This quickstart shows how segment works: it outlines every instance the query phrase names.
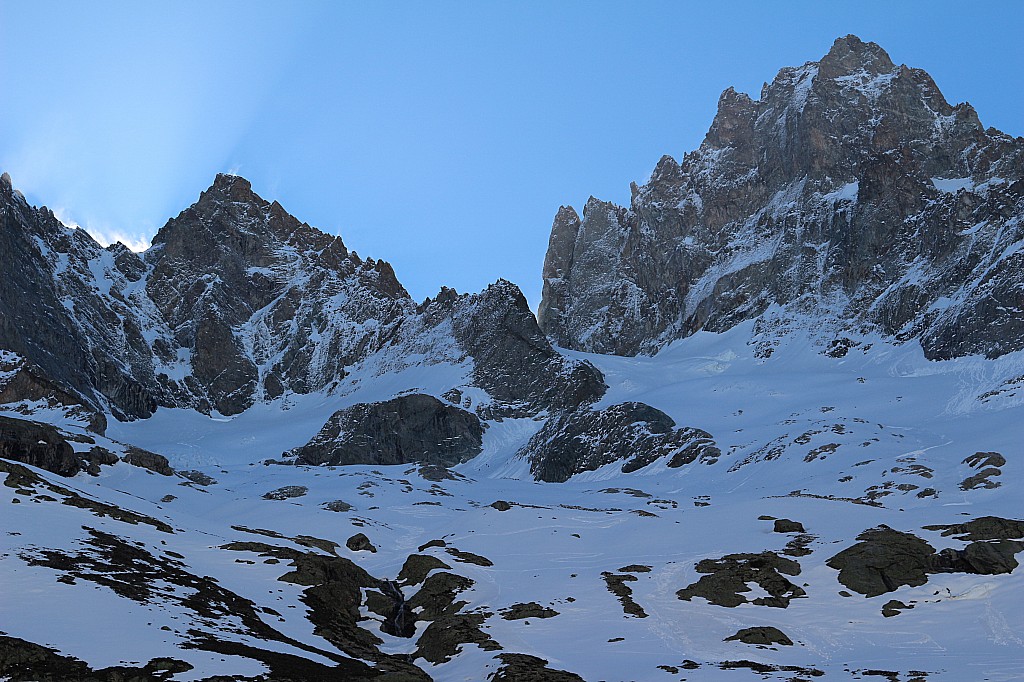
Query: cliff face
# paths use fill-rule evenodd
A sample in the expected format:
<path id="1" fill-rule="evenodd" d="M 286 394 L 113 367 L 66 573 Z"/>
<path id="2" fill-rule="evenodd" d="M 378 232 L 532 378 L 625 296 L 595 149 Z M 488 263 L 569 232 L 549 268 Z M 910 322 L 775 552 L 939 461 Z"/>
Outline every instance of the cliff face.
<path id="1" fill-rule="evenodd" d="M 82 403 L 98 411 L 102 402 L 107 410 L 122 416 L 146 417 L 155 409 L 157 401 L 149 387 L 152 382 L 153 354 L 143 335 L 137 303 L 130 299 L 143 267 L 138 257 L 119 245 L 104 250 L 85 231 L 68 229 L 47 209 L 30 207 L 5 173 L 0 179 L 0 263 L 5 281 L 0 290 L 0 348 L 5 349 L 2 393 L 6 402 L 48 398 L 64 405 Z"/>
<path id="2" fill-rule="evenodd" d="M 629 355 L 654 352 L 671 341 L 701 330 L 722 331 L 744 320 L 763 317 L 761 328 L 793 325 L 812 326 L 824 344 L 864 324 L 900 339 L 918 339 L 930 359 L 981 353 L 991 357 L 1024 348 L 1024 286 L 1019 249 L 1024 211 L 1024 140 L 983 127 L 970 104 L 949 105 L 925 71 L 894 65 L 882 48 L 849 36 L 839 39 L 821 61 L 781 70 L 756 100 L 728 88 L 720 98 L 718 112 L 701 146 L 680 161 L 664 156 L 646 185 L 634 188 L 629 209 L 591 198 L 580 215 L 563 206 L 555 218 L 544 268 L 544 292 L 539 314 L 541 328 L 559 345 L 573 349 Z"/>
<path id="3" fill-rule="evenodd" d="M 604 389 L 600 374 L 590 366 L 558 356 L 540 330 L 517 287 L 503 281 L 472 297 L 448 290 L 418 306 L 400 284 L 388 262 L 360 258 L 339 239 L 300 222 L 277 204 L 259 198 L 245 179 L 221 174 L 197 202 L 161 228 L 149 250 L 139 256 L 119 244 L 103 249 L 84 231 L 65 227 L 47 209 L 30 207 L 5 174 L 0 185 L 0 264 L 9 279 L 0 292 L 0 395 L 6 403 L 41 401 L 123 418 L 148 418 L 159 406 L 188 408 L 230 415 L 287 393 L 334 392 L 353 366 L 376 359 L 382 373 L 413 364 L 449 364 L 466 368 L 467 376 L 453 376 L 451 389 L 482 388 L 475 407 L 484 415 L 534 414 L 552 408 L 574 407 L 597 398 Z"/>

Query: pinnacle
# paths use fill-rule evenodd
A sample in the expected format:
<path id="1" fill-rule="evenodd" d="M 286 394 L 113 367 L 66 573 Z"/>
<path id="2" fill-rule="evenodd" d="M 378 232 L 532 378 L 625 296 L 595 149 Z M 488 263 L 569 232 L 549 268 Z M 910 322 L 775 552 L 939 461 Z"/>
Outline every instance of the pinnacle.
<path id="1" fill-rule="evenodd" d="M 223 173 L 218 173 L 209 188 L 201 193 L 198 204 L 203 205 L 214 205 L 226 202 L 243 203 L 257 205 L 262 205 L 267 203 L 253 191 L 251 184 L 248 180 L 241 176 Z"/>
<path id="2" fill-rule="evenodd" d="M 892 70 L 894 65 L 889 56 L 883 48 L 874 42 L 866 42 L 854 35 L 850 34 L 836 39 L 829 51 L 821 61 L 821 65 L 839 73 L 852 73 L 863 70 L 873 73 L 884 73 Z"/>
<path id="3" fill-rule="evenodd" d="M 231 195 L 233 198 L 240 195 L 252 193 L 251 183 L 243 177 L 238 175 L 223 173 L 218 173 L 215 178 L 213 183 L 209 189 Z"/>

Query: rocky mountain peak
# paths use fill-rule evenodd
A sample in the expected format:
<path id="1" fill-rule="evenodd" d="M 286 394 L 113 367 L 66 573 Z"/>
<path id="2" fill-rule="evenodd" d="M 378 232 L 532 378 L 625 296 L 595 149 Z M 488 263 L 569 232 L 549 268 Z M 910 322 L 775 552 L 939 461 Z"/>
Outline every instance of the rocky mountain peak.
<path id="1" fill-rule="evenodd" d="M 215 196 L 229 199 L 233 201 L 250 201 L 256 196 L 252 189 L 251 183 L 245 178 L 239 175 L 226 173 L 218 173 L 215 178 L 212 184 L 202 195 L 210 194 Z"/>
<path id="2" fill-rule="evenodd" d="M 29 207 L 21 191 L 17 189 L 13 186 L 12 179 L 8 172 L 4 172 L 0 177 L 0 198 L 7 204 L 17 204 L 22 210 Z"/>
<path id="3" fill-rule="evenodd" d="M 818 64 L 822 77 L 829 78 L 857 73 L 863 71 L 873 74 L 889 73 L 895 69 L 894 64 L 885 50 L 874 42 L 865 42 L 853 34 L 837 38 L 829 51 Z"/>
<path id="4" fill-rule="evenodd" d="M 449 365 L 438 393 L 471 389 L 471 403 L 482 417 L 526 416 L 595 400 L 604 388 L 599 372 L 586 364 L 564 358 L 550 347 L 518 286 L 502 279 L 475 296 L 445 290 L 418 309 L 386 260 L 356 257 L 339 239 L 297 220 L 278 204 L 259 197 L 245 178 L 221 174 L 194 204 L 166 223 L 142 258 L 119 243 L 103 249 L 83 231 L 65 228 L 50 212 L 0 195 L 0 270 L 8 273 L 9 286 L 0 288 L 0 347 L 10 371 L 0 368 L 0 394 L 5 402 L 49 400 L 54 404 L 120 419 L 147 418 L 160 406 L 236 415 L 258 402 L 271 402 L 289 395 L 352 390 L 352 381 L 342 382 L 356 366 L 367 376 L 414 365 Z"/>
<path id="5" fill-rule="evenodd" d="M 919 339 L 930 358 L 972 353 L 998 354 L 1024 347 L 1024 326 L 1000 300 L 1015 298 L 1022 283 L 1012 267 L 1020 225 L 1024 140 L 983 128 L 971 105 L 950 106 L 930 76 L 922 70 L 894 64 L 881 46 L 845 35 L 819 61 L 782 69 L 756 100 L 729 87 L 721 95 L 715 117 L 701 146 L 678 163 L 664 156 L 646 185 L 632 188 L 628 209 L 590 198 L 577 225 L 563 208 L 555 218 L 544 271 L 544 294 L 538 313 L 543 329 L 557 343 L 574 349 L 623 354 L 655 351 L 672 340 L 700 330 L 721 331 L 774 309 L 784 316 L 828 319 L 818 330 L 868 322 L 884 333 Z"/>
<path id="6" fill-rule="evenodd" d="M 548 249 L 543 266 L 545 273 L 552 273 L 552 277 L 560 277 L 566 273 L 571 265 L 572 249 L 561 248 L 566 245 L 575 243 L 581 222 L 579 215 L 572 206 L 561 206 L 556 214 L 553 224 Z"/>
<path id="7" fill-rule="evenodd" d="M 757 107 L 754 101 L 746 94 L 738 92 L 731 86 L 722 93 L 719 99 L 717 113 L 703 143 L 711 148 L 722 148 L 740 144 L 749 139 L 753 131 L 753 124 Z"/>
<path id="8" fill-rule="evenodd" d="M 262 243 L 285 242 L 302 224 L 277 204 L 268 202 L 253 191 L 250 182 L 241 176 L 218 174 L 210 187 L 201 193 L 197 201 L 158 231 L 153 241 L 154 245 L 175 241 L 177 232 L 184 232 L 189 239 L 205 242 L 212 240 L 227 248 L 236 247 L 251 248 L 257 244 L 242 244 L 249 238 L 255 238 Z"/>

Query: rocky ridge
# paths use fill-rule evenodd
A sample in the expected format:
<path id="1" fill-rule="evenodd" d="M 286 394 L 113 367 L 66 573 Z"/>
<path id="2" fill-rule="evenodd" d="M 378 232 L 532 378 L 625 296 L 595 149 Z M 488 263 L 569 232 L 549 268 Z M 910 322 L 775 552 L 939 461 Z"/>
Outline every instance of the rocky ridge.
<path id="1" fill-rule="evenodd" d="M 343 382 L 353 366 L 371 367 L 371 373 L 397 372 L 413 363 L 456 367 L 448 388 L 456 403 L 476 410 L 484 418 L 533 415 L 545 410 L 569 408 L 598 398 L 604 389 L 600 374 L 587 364 L 562 358 L 548 343 L 517 286 L 501 280 L 477 295 L 460 295 L 449 289 L 417 306 L 398 281 L 390 265 L 349 251 L 340 238 L 322 232 L 294 218 L 278 204 L 258 197 L 244 178 L 221 174 L 197 202 L 162 227 L 146 252 L 137 255 L 118 243 L 103 249 L 85 231 L 64 226 L 48 209 L 30 207 L 5 174 L 0 182 L 0 264 L 11 276 L 0 297 L 0 396 L 28 412 L 43 403 L 86 414 L 102 432 L 104 413 L 122 419 L 147 418 L 162 406 L 234 415 L 259 402 L 286 401 L 288 394 L 344 392 Z"/>
<path id="2" fill-rule="evenodd" d="M 949 105 L 927 72 L 894 63 L 880 46 L 846 35 L 819 61 L 781 70 L 756 100 L 729 87 L 720 97 L 717 114 L 701 146 L 678 161 L 663 156 L 645 186 L 633 186 L 629 208 L 591 198 L 580 214 L 563 206 L 555 217 L 543 270 L 544 292 L 538 315 L 542 328 L 560 347 L 624 355 L 648 354 L 699 330 L 721 332 L 745 320 L 758 319 L 754 340 L 768 356 L 774 340 L 794 326 L 809 330 L 823 347 L 867 330 L 920 343 L 930 360 L 980 353 L 992 358 L 1024 347 L 1020 243 L 1024 236 L 1024 140 L 983 126 L 970 104 Z"/>

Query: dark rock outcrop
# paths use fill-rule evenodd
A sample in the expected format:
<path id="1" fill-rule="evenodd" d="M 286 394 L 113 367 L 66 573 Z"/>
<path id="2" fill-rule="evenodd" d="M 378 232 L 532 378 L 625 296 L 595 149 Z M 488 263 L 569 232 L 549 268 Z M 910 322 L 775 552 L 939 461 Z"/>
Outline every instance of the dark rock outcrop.
<path id="1" fill-rule="evenodd" d="M 735 634 L 725 639 L 724 641 L 738 641 L 747 644 L 763 646 L 769 646 L 776 644 L 787 646 L 793 646 L 793 641 L 780 630 L 772 626 L 758 626 L 756 627 L 744 628 L 740 630 Z"/>
<path id="2" fill-rule="evenodd" d="M 166 457 L 134 446 L 128 446 L 127 453 L 123 458 L 125 462 L 148 470 L 161 475 L 168 476 L 174 475 L 174 471 Z"/>
<path id="3" fill-rule="evenodd" d="M 661 458 L 668 458 L 667 466 L 681 466 L 699 458 L 706 463 L 716 461 L 720 453 L 709 433 L 693 428 L 675 428 L 675 422 L 663 412 L 643 403 L 627 402 L 596 410 L 586 408 L 560 415 L 549 420 L 519 453 L 529 458 L 532 473 L 542 481 L 561 482 L 580 472 L 593 470 L 623 460 L 621 470 L 626 473 L 642 468 Z"/>
<path id="4" fill-rule="evenodd" d="M 669 342 L 701 330 L 722 332 L 743 321 L 769 315 L 754 329 L 762 356 L 772 353 L 776 335 L 793 326 L 804 328 L 825 348 L 864 325 L 900 340 L 916 339 L 932 360 L 978 353 L 993 357 L 1024 348 L 1024 317 L 1018 314 L 1024 256 L 1015 246 L 1024 235 L 1024 141 L 983 126 L 970 104 L 950 105 L 924 70 L 895 65 L 881 47 L 846 35 L 819 61 L 781 70 L 756 101 L 730 88 L 722 94 L 714 120 L 701 146 L 681 159 L 661 158 L 646 185 L 634 188 L 628 209 L 591 198 L 580 215 L 564 206 L 555 217 L 543 272 L 544 292 L 539 311 L 540 326 L 558 345 L 579 350 L 630 355 L 654 352 Z"/>
<path id="5" fill-rule="evenodd" d="M 773 527 L 773 532 L 780 533 L 806 533 L 805 529 L 802 523 L 788 519 L 775 519 Z"/>
<path id="6" fill-rule="evenodd" d="M 0 457 L 35 466 L 62 476 L 74 476 L 83 468 L 81 459 L 63 436 L 52 426 L 40 423 L 0 416 Z"/>
<path id="7" fill-rule="evenodd" d="M 883 617 L 890 618 L 898 615 L 903 611 L 915 608 L 913 604 L 909 605 L 897 600 L 890 600 L 883 605 L 881 612 Z"/>
<path id="8" fill-rule="evenodd" d="M 513 604 L 507 608 L 500 611 L 501 617 L 506 620 L 518 620 L 534 618 L 539 619 L 551 618 L 560 614 L 552 608 L 542 606 L 534 601 L 527 603 L 519 603 Z"/>
<path id="9" fill-rule="evenodd" d="M 357 533 L 346 540 L 346 546 L 352 551 L 367 551 L 374 553 L 377 551 L 375 546 L 370 541 L 366 535 L 362 533 Z"/>
<path id="10" fill-rule="evenodd" d="M 863 532 L 857 538 L 860 542 L 834 556 L 827 561 L 827 565 L 840 571 L 838 580 L 850 589 L 870 597 L 893 591 L 902 585 L 916 586 L 925 584 L 935 549 L 925 541 L 911 534 L 897 531 L 885 526 Z"/>
<path id="11" fill-rule="evenodd" d="M 1015 554 L 1024 550 L 1024 542 L 1006 539 L 972 542 L 961 549 L 947 548 L 938 552 L 927 542 L 909 533 L 897 531 L 884 525 L 864 532 L 857 537 L 859 542 L 829 559 L 825 564 L 839 571 L 838 581 L 850 589 L 870 597 L 894 591 L 903 585 L 920 586 L 927 582 L 929 574 L 948 572 L 993 575 L 1011 573 L 1018 565 Z"/>
<path id="12" fill-rule="evenodd" d="M 644 610 L 632 597 L 632 588 L 627 584 L 639 580 L 636 576 L 624 573 L 618 574 L 607 572 L 602 572 L 602 577 L 606 584 L 608 590 L 618 598 L 623 608 L 624 614 L 640 618 L 645 618 L 649 616 Z"/>
<path id="13" fill-rule="evenodd" d="M 540 404 L 552 410 L 567 410 L 598 400 L 605 391 L 603 376 L 588 362 L 568 362 L 554 350 L 542 332 L 521 291 L 513 283 L 500 280 L 478 295 L 470 298 L 460 311 L 453 315 L 454 336 L 474 360 L 473 380 L 507 408 L 491 412 L 497 416 L 529 416 Z"/>
<path id="14" fill-rule="evenodd" d="M 177 673 L 191 671 L 194 667 L 183 661 L 171 658 L 154 658 L 144 666 L 113 666 L 94 670 L 86 663 L 73 657 L 62 655 L 53 649 L 35 644 L 19 638 L 0 635 L 0 677 L 9 682 L 154 682 L 171 679 Z"/>
<path id="15" fill-rule="evenodd" d="M 990 489 L 998 488 L 1001 484 L 992 478 L 1002 475 L 1002 468 L 1006 463 L 1005 457 L 997 452 L 978 452 L 964 459 L 962 463 L 976 471 L 963 480 L 959 486 L 961 490 Z"/>
<path id="16" fill-rule="evenodd" d="M 422 682 L 431 678 L 403 657 L 383 653 L 378 649 L 381 639 L 359 625 L 363 620 L 360 611 L 364 590 L 373 590 L 390 605 L 395 603 L 385 581 L 376 578 L 348 559 L 314 552 L 306 552 L 255 542 L 235 542 L 221 547 L 227 550 L 252 552 L 290 562 L 291 570 L 277 579 L 303 587 L 301 600 L 309 609 L 308 617 L 314 627 L 314 633 L 328 641 L 341 652 L 364 661 L 372 661 L 376 670 L 367 670 L 364 662 L 364 674 L 369 678 L 393 679 L 405 682 Z M 364 679 L 354 673 L 341 669 L 333 672 L 325 671 L 314 677 L 298 677 L 293 679 Z M 267 626 L 263 626 L 262 639 L 283 640 L 281 635 Z M 349 664 L 348 658 L 330 652 L 327 657 L 341 664 Z M 321 651 L 299 644 L 299 648 L 316 654 L 325 655 Z"/>
<path id="17" fill-rule="evenodd" d="M 308 488 L 304 486 L 283 486 L 283 487 L 264 493 L 263 498 L 269 500 L 277 500 L 279 501 L 301 497 L 307 494 Z"/>
<path id="18" fill-rule="evenodd" d="M 955 536 L 959 539 L 972 541 L 983 540 L 1024 539 L 1024 520 L 1007 519 L 993 516 L 984 516 L 959 524 L 925 526 L 925 530 L 939 530 L 943 536 Z"/>
<path id="19" fill-rule="evenodd" d="M 477 455 L 482 449 L 483 425 L 475 414 L 445 403 L 430 395 L 410 394 L 380 403 L 360 404 L 335 413 L 319 433 L 309 443 L 286 454 L 297 456 L 297 464 L 318 465 L 376 464 L 387 465 L 415 462 L 451 466 L 461 463 Z"/>
<path id="20" fill-rule="evenodd" d="M 417 619 L 421 621 L 429 621 L 418 641 L 418 645 L 413 658 L 423 658 L 430 663 L 437 664 L 447 662 L 460 651 L 462 644 L 475 644 L 485 650 L 500 650 L 501 648 L 481 627 L 489 614 L 478 612 L 464 613 L 460 610 L 468 603 L 457 599 L 458 594 L 472 586 L 473 580 L 447 572 L 438 572 L 430 575 L 417 592 L 408 601 L 409 609 L 418 614 Z"/>
<path id="21" fill-rule="evenodd" d="M 697 572 L 704 574 L 697 582 L 676 592 L 679 599 L 688 601 L 695 597 L 702 597 L 712 604 L 728 607 L 735 607 L 748 602 L 744 594 L 751 591 L 749 584 L 754 583 L 767 592 L 768 596 L 755 598 L 750 603 L 763 606 L 786 608 L 792 599 L 806 596 L 805 591 L 784 577 L 798 575 L 801 571 L 799 563 L 768 551 L 757 554 L 729 554 L 719 559 L 706 559 L 695 564 Z"/>
<path id="22" fill-rule="evenodd" d="M 435 557 L 429 555 L 415 554 L 411 554 L 406 560 L 402 568 L 397 577 L 398 582 L 403 586 L 414 585 L 421 584 L 426 578 L 431 571 L 441 569 L 450 569 L 451 567 Z"/>
<path id="23" fill-rule="evenodd" d="M 325 503 L 323 506 L 326 510 L 336 512 L 347 512 L 353 509 L 352 505 L 342 500 L 335 500 Z"/>
<path id="24" fill-rule="evenodd" d="M 584 682 L 583 678 L 571 672 L 548 667 L 548 661 L 531 655 L 510 653 L 504 653 L 497 655 L 503 665 L 486 679 L 490 682 Z"/>

